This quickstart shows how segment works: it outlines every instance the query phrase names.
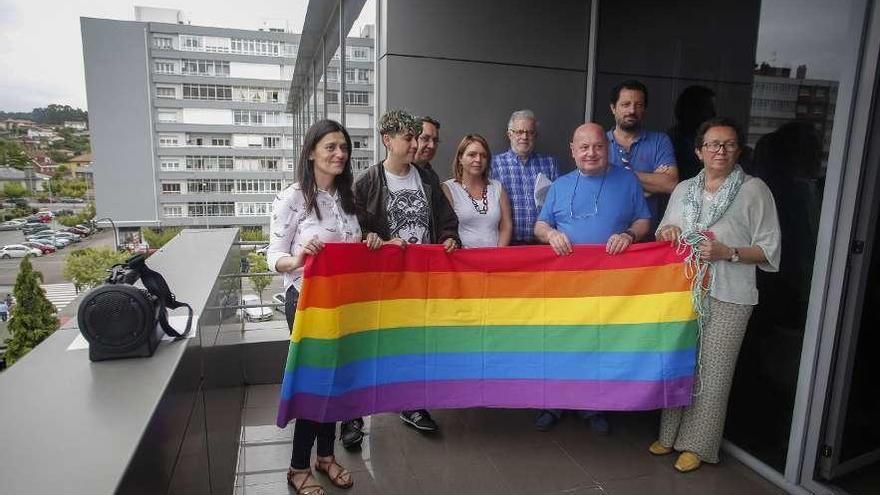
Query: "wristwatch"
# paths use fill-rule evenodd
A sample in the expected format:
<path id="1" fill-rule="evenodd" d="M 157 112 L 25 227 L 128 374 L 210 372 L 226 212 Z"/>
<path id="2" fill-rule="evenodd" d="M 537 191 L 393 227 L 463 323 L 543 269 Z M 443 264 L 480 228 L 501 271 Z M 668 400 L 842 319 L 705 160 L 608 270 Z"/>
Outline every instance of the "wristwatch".
<path id="1" fill-rule="evenodd" d="M 737 248 L 733 248 L 733 253 L 729 259 L 730 262 L 734 263 L 738 263 L 741 261 L 740 254 Z"/>

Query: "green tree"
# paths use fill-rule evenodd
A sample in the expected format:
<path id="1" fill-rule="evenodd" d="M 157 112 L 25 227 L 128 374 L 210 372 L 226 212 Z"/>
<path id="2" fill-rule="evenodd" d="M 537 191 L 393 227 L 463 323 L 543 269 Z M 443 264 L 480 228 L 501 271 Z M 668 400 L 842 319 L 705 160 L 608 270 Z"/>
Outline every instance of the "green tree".
<path id="1" fill-rule="evenodd" d="M 261 229 L 241 229 L 239 235 L 240 233 L 240 240 L 246 242 L 266 242 L 269 240 L 268 233 L 264 233 Z"/>
<path id="2" fill-rule="evenodd" d="M 87 223 L 94 219 L 96 213 L 95 210 L 95 206 L 93 202 L 86 204 L 86 207 L 77 214 L 71 215 L 65 215 L 56 217 L 56 221 L 62 225 L 69 227 Z"/>
<path id="3" fill-rule="evenodd" d="M 21 170 L 25 167 L 30 164 L 30 159 L 21 144 L 16 141 L 0 139 L 0 166 L 7 166 Z"/>
<path id="4" fill-rule="evenodd" d="M 70 170 L 69 166 L 65 164 L 60 164 L 56 169 L 53 175 L 54 178 L 67 178 L 70 174 Z M 50 151 L 50 157 L 52 157 L 53 161 L 60 162 L 66 159 L 62 154 L 61 159 L 57 159 L 51 156 L 52 154 Z"/>
<path id="5" fill-rule="evenodd" d="M 7 348 L 5 354 L 6 363 L 10 366 L 59 328 L 59 321 L 55 314 L 55 308 L 49 301 L 40 285 L 43 280 L 42 273 L 33 269 L 29 255 L 21 261 L 13 292 L 16 300 L 7 329 L 11 336 L 7 341 Z"/>
<path id="6" fill-rule="evenodd" d="M 146 241 L 150 248 L 157 249 L 161 248 L 163 246 L 178 234 L 183 229 L 180 227 L 165 227 L 167 228 L 160 229 L 146 228 L 142 229 L 142 237 L 144 241 Z"/>
<path id="7" fill-rule="evenodd" d="M 261 304 L 263 301 L 263 293 L 267 287 L 272 283 L 272 276 L 264 274 L 269 271 L 269 269 L 266 258 L 253 252 L 248 254 L 248 258 L 250 265 L 250 271 L 256 274 L 248 276 L 256 292 L 258 293 Z"/>
<path id="8" fill-rule="evenodd" d="M 62 274 L 68 280 L 73 283 L 78 292 L 91 287 L 97 286 L 107 278 L 109 268 L 115 264 L 125 262 L 129 256 L 126 252 L 121 253 L 109 248 L 85 248 L 71 252 L 66 258 Z"/>
<path id="9" fill-rule="evenodd" d="M 18 183 L 12 182 L 6 182 L 3 187 L 3 195 L 7 198 L 19 198 L 23 197 L 28 193 L 27 189 L 22 185 Z"/>

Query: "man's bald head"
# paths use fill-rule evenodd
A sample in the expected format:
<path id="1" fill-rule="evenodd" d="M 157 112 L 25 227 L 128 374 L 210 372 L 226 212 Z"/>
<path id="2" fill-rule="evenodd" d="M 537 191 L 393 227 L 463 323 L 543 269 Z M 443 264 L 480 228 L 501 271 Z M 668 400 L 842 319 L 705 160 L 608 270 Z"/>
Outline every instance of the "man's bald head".
<path id="1" fill-rule="evenodd" d="M 580 126 L 574 131 L 570 147 L 574 161 L 581 173 L 588 175 L 596 175 L 604 173 L 608 164 L 608 143 L 604 130 L 600 125 L 593 123 L 585 123 Z"/>
<path id="2" fill-rule="evenodd" d="M 581 125 L 573 132 L 572 143 L 575 142 L 579 135 L 585 135 L 593 138 L 605 140 L 607 143 L 607 139 L 603 127 L 595 123 L 589 122 Z"/>

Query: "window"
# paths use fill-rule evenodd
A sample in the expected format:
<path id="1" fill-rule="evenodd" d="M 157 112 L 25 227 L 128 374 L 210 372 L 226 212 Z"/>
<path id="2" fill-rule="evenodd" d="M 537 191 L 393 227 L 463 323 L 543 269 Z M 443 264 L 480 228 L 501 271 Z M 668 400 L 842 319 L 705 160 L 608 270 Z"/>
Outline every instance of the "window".
<path id="1" fill-rule="evenodd" d="M 178 115 L 176 110 L 159 110 L 157 113 L 157 118 L 158 122 L 163 123 L 173 123 L 178 121 Z"/>
<path id="2" fill-rule="evenodd" d="M 272 56 L 281 56 L 281 43 L 273 41 L 263 40 L 251 40 L 232 38 L 230 45 L 232 53 L 253 55 Z"/>
<path id="3" fill-rule="evenodd" d="M 235 125 L 251 125 L 258 126 L 267 125 L 271 126 L 276 125 L 283 125 L 285 122 L 281 112 L 271 111 L 243 110 L 233 110 L 233 120 Z"/>
<path id="4" fill-rule="evenodd" d="M 157 86 L 156 91 L 156 96 L 159 98 L 176 98 L 176 88 L 172 86 L 171 87 L 163 86 Z"/>
<path id="5" fill-rule="evenodd" d="M 171 38 L 165 37 L 155 36 L 153 39 L 153 44 L 155 48 L 162 49 L 172 49 L 173 47 Z"/>
<path id="6" fill-rule="evenodd" d="M 192 194 L 205 193 L 228 193 L 234 191 L 234 180 L 230 179 L 191 179 L 187 181 L 187 191 Z"/>
<path id="7" fill-rule="evenodd" d="M 298 45 L 294 44 L 287 43 L 283 44 L 284 54 L 285 57 L 295 58 L 297 54 L 298 49 Z"/>
<path id="8" fill-rule="evenodd" d="M 347 47 L 347 60 L 368 60 L 368 48 L 364 47 Z"/>
<path id="9" fill-rule="evenodd" d="M 327 82 L 339 82 L 339 71 L 337 67 L 327 67 L 326 72 Z"/>
<path id="10" fill-rule="evenodd" d="M 345 95 L 346 97 L 346 104 L 354 106 L 369 106 L 369 93 L 360 91 L 346 91 Z"/>
<path id="11" fill-rule="evenodd" d="M 230 38 L 212 37 L 205 37 L 204 42 L 205 52 L 228 53 L 230 50 Z"/>
<path id="12" fill-rule="evenodd" d="M 204 51 L 203 41 L 201 36 L 189 35 L 180 35 L 180 44 L 181 50 L 188 51 Z"/>
<path id="13" fill-rule="evenodd" d="M 236 180 L 236 193 L 241 194 L 273 194 L 279 192 L 281 189 L 281 179 L 272 179 L 268 180 L 264 179 L 243 179 L 241 180 Z"/>
<path id="14" fill-rule="evenodd" d="M 160 167 L 161 171 L 168 171 L 172 172 L 181 170 L 181 165 L 179 159 L 169 159 L 163 158 L 160 163 Z"/>
<path id="15" fill-rule="evenodd" d="M 371 71 L 368 69 L 359 69 L 357 70 L 358 74 L 358 82 L 367 83 L 369 83 L 371 79 Z"/>
<path id="16" fill-rule="evenodd" d="M 236 203 L 236 216 L 267 216 L 271 214 L 271 203 L 261 202 L 242 202 L 240 203 Z"/>
<path id="17" fill-rule="evenodd" d="M 228 86 L 204 84 L 183 84 L 182 89 L 183 99 L 200 100 L 232 100 L 232 87 Z"/>
<path id="18" fill-rule="evenodd" d="M 352 137 L 352 145 L 354 149 L 368 149 L 369 147 L 368 142 L 368 138 L 363 136 L 359 137 Z"/>
<path id="19" fill-rule="evenodd" d="M 326 94 L 326 103 L 329 104 L 338 104 L 339 102 L 339 92 L 337 91 L 328 91 Z"/>
<path id="20" fill-rule="evenodd" d="M 185 75 L 211 76 L 216 77 L 228 77 L 230 73 L 230 66 L 228 61 L 210 60 L 203 60 L 183 59 L 181 62 L 181 72 Z"/>
<path id="21" fill-rule="evenodd" d="M 186 165 L 186 170 L 191 171 L 207 171 L 228 170 L 232 170 L 234 161 L 232 157 L 224 156 L 209 156 L 193 155 L 185 157 Z"/>
<path id="22" fill-rule="evenodd" d="M 369 157 L 352 157 L 351 160 L 353 171 L 358 172 L 356 171 L 366 170 L 371 165 L 371 161 Z"/>
<path id="23" fill-rule="evenodd" d="M 162 194 L 181 194 L 181 183 L 162 183 Z"/>
<path id="24" fill-rule="evenodd" d="M 355 80 L 356 70 L 352 68 L 350 68 L 345 70 L 345 80 L 347 83 L 356 81 Z"/>
<path id="25" fill-rule="evenodd" d="M 178 146 L 178 136 L 174 135 L 163 135 L 159 134 L 159 147 L 172 146 Z"/>
<path id="26" fill-rule="evenodd" d="M 220 146 L 229 147 L 230 145 L 230 139 L 228 138 L 212 138 L 211 141 L 211 146 Z"/>
<path id="27" fill-rule="evenodd" d="M 164 204 L 163 207 L 163 215 L 169 218 L 184 217 L 183 205 L 175 204 Z"/>
<path id="28" fill-rule="evenodd" d="M 154 69 L 155 73 L 162 74 L 174 74 L 174 63 L 169 61 L 155 61 L 154 65 Z"/>
<path id="29" fill-rule="evenodd" d="M 265 148 L 276 148 L 280 146 L 281 138 L 278 136 L 263 136 L 263 142 L 262 146 Z"/>

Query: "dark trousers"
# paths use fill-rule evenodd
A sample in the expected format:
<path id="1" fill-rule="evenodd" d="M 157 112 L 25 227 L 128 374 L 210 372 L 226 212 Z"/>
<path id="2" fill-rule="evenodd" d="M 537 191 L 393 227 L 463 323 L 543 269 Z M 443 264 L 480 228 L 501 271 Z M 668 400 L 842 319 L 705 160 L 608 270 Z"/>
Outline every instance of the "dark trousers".
<path id="1" fill-rule="evenodd" d="M 322 423 L 304 419 L 295 419 L 292 455 L 290 464 L 292 468 L 300 470 L 309 468 L 310 463 L 311 451 L 317 440 L 317 455 L 323 457 L 333 456 L 336 428 L 336 422 Z M 286 292 L 285 303 L 285 313 L 289 330 L 292 329 L 299 293 L 292 285 Z"/>

